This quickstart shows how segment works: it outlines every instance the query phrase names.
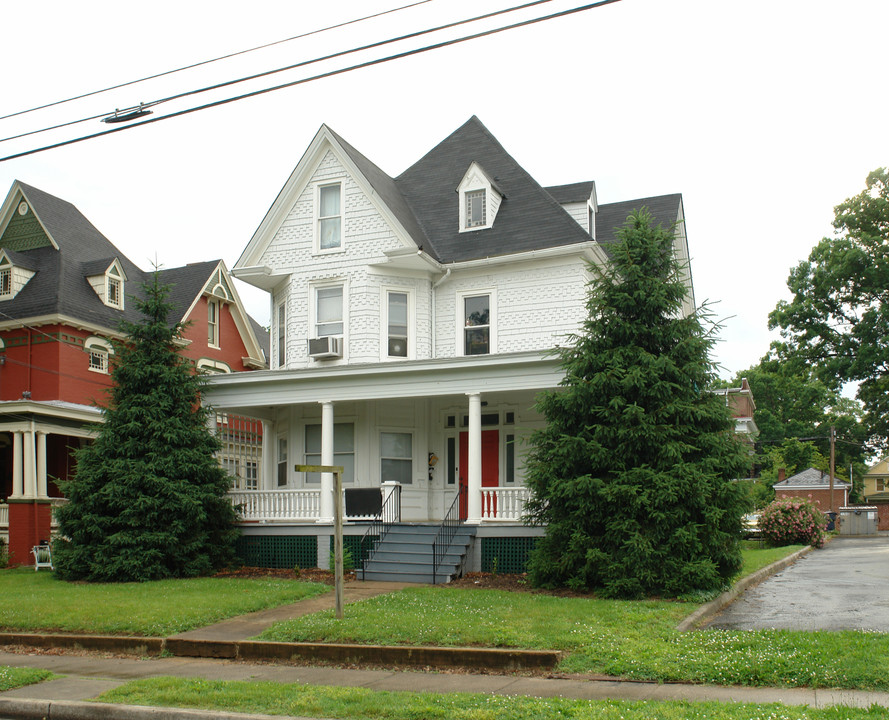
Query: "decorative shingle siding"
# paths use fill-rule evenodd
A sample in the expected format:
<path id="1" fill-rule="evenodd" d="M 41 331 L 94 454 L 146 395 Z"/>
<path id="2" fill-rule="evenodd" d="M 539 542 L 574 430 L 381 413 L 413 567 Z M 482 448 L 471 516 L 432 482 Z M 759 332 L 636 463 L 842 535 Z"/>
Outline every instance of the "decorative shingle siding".
<path id="1" fill-rule="evenodd" d="M 6 227 L 0 240 L 0 246 L 15 251 L 26 251 L 41 247 L 51 246 L 51 242 L 43 230 L 35 215 L 30 209 L 24 217 L 16 212 Z"/>

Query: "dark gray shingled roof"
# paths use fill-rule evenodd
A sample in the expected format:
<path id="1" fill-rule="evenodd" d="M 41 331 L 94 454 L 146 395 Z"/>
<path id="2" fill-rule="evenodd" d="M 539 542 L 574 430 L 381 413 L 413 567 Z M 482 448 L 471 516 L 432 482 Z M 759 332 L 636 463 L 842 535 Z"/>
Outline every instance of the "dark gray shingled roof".
<path id="1" fill-rule="evenodd" d="M 789 486 L 794 487 L 800 486 L 816 488 L 829 487 L 829 474 L 817 469 L 811 467 L 780 482 L 775 483 L 773 487 L 777 488 Z M 834 479 L 834 486 L 838 488 L 851 487 L 849 483 L 836 477 Z"/>
<path id="2" fill-rule="evenodd" d="M 590 199 L 595 185 L 593 180 L 569 184 L 547 187 L 545 189 L 555 200 L 561 204 L 586 202 Z"/>
<path id="3" fill-rule="evenodd" d="M 15 297 L 0 304 L 0 318 L 22 319 L 39 315 L 57 314 L 116 330 L 123 320 L 137 322 L 142 318 L 133 297 L 144 297 L 142 285 L 151 279 L 152 273 L 141 270 L 116 248 L 73 204 L 26 184 L 18 182 L 26 200 L 59 249 L 48 246 L 8 253 L 15 264 L 34 270 L 35 274 Z M 220 261 L 214 260 L 159 272 L 161 283 L 171 285 L 169 299 L 173 306 L 170 323 L 180 321 Z M 124 311 L 106 306 L 86 278 L 105 272 L 115 258 L 119 261 L 126 275 Z"/>
<path id="4" fill-rule="evenodd" d="M 671 228 L 677 221 L 682 203 L 682 198 L 681 194 L 664 195 L 606 204 L 600 204 L 596 218 L 596 238 L 599 243 L 607 252 L 610 245 L 616 243 L 618 230 L 625 224 L 627 218 L 633 210 L 646 207 L 652 215 L 656 225 L 660 224 L 665 228 Z"/>
<path id="5" fill-rule="evenodd" d="M 424 248 L 443 263 L 456 262 L 586 242 L 591 238 L 545 189 L 541 187 L 504 149 L 479 120 L 474 116 L 394 180 L 424 230 L 429 245 Z M 473 160 L 494 180 L 504 196 L 492 228 L 459 233 L 457 188 Z"/>

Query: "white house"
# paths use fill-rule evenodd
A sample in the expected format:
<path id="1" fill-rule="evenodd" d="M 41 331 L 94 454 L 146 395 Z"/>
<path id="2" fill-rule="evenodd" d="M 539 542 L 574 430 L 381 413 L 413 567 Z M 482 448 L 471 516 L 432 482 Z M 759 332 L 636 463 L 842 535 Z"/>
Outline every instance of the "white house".
<path id="1" fill-rule="evenodd" d="M 676 227 L 675 251 L 687 267 L 688 254 L 679 193 L 599 206 L 593 181 L 543 188 L 520 166 L 475 116 L 401 174 L 393 179 L 325 125 L 318 131 L 232 270 L 233 275 L 271 293 L 271 369 L 214 378 L 206 400 L 219 410 L 263 419 L 265 487 L 237 495 L 252 562 L 327 564 L 334 503 L 331 477 L 296 472 L 295 464 L 344 465 L 346 490 L 362 489 L 389 501 L 388 512 L 403 522 L 436 526 L 451 512 L 476 533 L 467 562 L 474 569 L 496 557 L 502 571 L 523 555 L 539 529 L 523 527 L 525 438 L 543 422 L 533 405 L 538 392 L 558 386 L 563 373 L 550 352 L 580 326 L 594 266 L 606 264 L 619 227 L 633 208 L 646 206 L 660 224 Z M 689 272 L 687 311 L 694 306 Z M 359 522 L 349 530 L 364 533 Z"/>

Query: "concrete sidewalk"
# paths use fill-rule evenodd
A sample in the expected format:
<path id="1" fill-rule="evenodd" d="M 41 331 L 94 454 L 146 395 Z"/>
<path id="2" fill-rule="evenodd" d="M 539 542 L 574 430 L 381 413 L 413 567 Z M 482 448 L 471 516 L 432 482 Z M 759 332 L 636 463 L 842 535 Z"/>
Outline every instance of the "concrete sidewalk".
<path id="1" fill-rule="evenodd" d="M 604 678 L 524 676 L 450 673 L 444 674 L 397 670 L 288 666 L 231 661 L 178 658 L 135 659 L 71 655 L 31 655 L 0 653 L 0 665 L 48 669 L 65 677 L 0 693 L 0 718 L 46 717 L 61 720 L 68 718 L 124 718 L 136 720 L 222 717 L 219 712 L 163 710 L 162 716 L 156 708 L 134 708 L 127 706 L 104 706 L 83 702 L 133 679 L 160 676 L 192 677 L 214 680 L 266 681 L 347 687 L 360 687 L 376 690 L 446 693 L 470 692 L 541 697 L 559 696 L 578 699 L 669 700 L 769 703 L 823 707 L 838 705 L 861 707 L 880 706 L 889 707 L 889 693 L 877 693 L 799 688 L 758 688 L 628 682 Z M 257 716 L 231 715 L 243 719 Z"/>

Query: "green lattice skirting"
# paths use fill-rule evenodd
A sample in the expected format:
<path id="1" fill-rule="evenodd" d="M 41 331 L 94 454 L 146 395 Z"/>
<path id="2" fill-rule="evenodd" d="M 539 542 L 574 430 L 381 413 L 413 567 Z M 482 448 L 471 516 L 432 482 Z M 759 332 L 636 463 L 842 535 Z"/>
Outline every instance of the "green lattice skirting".
<path id="1" fill-rule="evenodd" d="M 318 566 L 318 555 L 317 538 L 313 536 L 240 536 L 236 544 L 236 552 L 241 561 L 247 566 L 273 568 L 313 568 Z"/>
<path id="2" fill-rule="evenodd" d="M 481 538 L 481 568 L 483 572 L 516 573 L 526 573 L 530 553 L 539 538 L 535 537 Z"/>

